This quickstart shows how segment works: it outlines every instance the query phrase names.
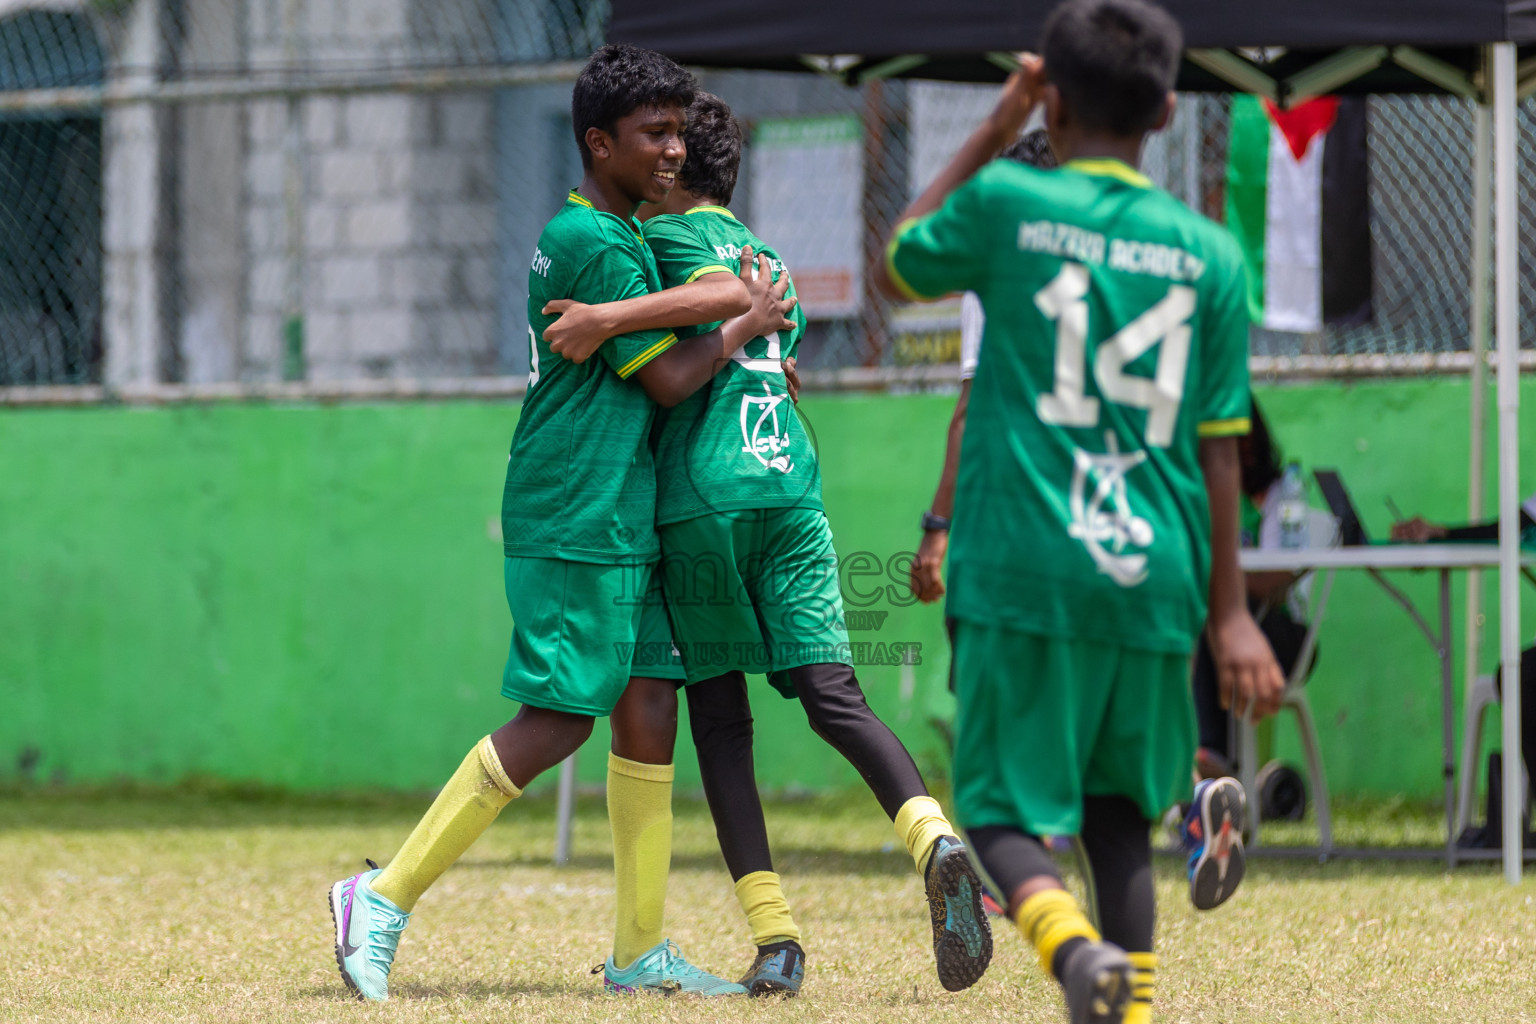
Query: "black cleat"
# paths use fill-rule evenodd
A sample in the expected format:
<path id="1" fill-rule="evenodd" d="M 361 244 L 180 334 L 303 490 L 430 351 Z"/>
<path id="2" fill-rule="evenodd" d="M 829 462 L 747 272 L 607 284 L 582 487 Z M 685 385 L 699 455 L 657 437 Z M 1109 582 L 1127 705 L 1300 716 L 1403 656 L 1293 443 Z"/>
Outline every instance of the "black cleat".
<path id="1" fill-rule="evenodd" d="M 794 939 L 757 947 L 757 955 L 747 972 L 738 983 L 747 989 L 750 996 L 756 997 L 772 995 L 779 995 L 789 998 L 798 994 L 804 977 L 805 954 L 799 943 Z"/>
<path id="2" fill-rule="evenodd" d="M 1062 984 L 1066 1000 L 1070 1024 L 1121 1024 L 1131 1001 L 1131 985 L 1132 965 L 1126 953 L 1117 946 L 1103 942 L 1085 942 L 1070 953 L 1061 971 Z"/>
<path id="3" fill-rule="evenodd" d="M 926 892 L 930 910 L 937 973 L 944 988 L 950 991 L 961 991 L 976 983 L 984 974 L 991 960 L 993 948 L 991 929 L 983 905 L 984 885 L 971 863 L 965 844 L 951 835 L 935 840 L 925 878 Z"/>

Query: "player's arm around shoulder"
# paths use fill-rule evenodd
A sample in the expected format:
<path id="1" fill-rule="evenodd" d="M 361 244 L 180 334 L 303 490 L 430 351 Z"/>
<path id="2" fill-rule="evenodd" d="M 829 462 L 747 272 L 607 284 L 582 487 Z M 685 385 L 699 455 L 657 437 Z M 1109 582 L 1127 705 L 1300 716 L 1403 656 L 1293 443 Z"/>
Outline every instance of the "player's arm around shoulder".
<path id="1" fill-rule="evenodd" d="M 578 363 L 590 358 L 608 339 L 636 332 L 717 322 L 749 313 L 753 301 L 745 282 L 720 260 L 715 263 L 677 285 L 645 294 L 595 303 L 579 301 L 575 298 L 551 301 L 543 307 L 544 314 L 557 317 L 541 334 L 554 354 Z"/>
<path id="2" fill-rule="evenodd" d="M 787 293 L 790 279 L 786 273 L 774 282 L 764 259 L 745 247 L 739 274 L 752 299 L 752 306 L 745 314 L 726 320 L 717 328 L 684 340 L 637 369 L 634 377 L 656 404 L 669 408 L 686 399 L 728 364 L 735 353 L 754 338 L 796 327 L 790 316 L 798 301 Z"/>

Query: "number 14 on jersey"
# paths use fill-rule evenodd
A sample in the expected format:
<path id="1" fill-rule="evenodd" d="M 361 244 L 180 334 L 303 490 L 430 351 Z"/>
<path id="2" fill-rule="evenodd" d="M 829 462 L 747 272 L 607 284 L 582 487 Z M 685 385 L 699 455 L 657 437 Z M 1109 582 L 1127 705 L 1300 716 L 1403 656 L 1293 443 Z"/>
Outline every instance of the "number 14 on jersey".
<path id="1" fill-rule="evenodd" d="M 1192 331 L 1189 322 L 1196 309 L 1196 291 L 1187 285 L 1171 285 L 1164 297 L 1097 346 L 1093 369 L 1099 392 L 1106 399 L 1125 406 L 1147 410 L 1146 445 L 1166 448 L 1171 442 L 1182 400 Z M 1037 413 L 1044 423 L 1070 427 L 1095 427 L 1099 420 L 1099 398 L 1086 395 L 1089 271 L 1082 263 L 1066 262 L 1054 279 L 1032 297 L 1038 310 L 1055 325 L 1054 388 L 1037 399 Z M 1149 378 L 1128 374 L 1124 369 L 1155 346 L 1160 346 L 1154 376 Z"/>

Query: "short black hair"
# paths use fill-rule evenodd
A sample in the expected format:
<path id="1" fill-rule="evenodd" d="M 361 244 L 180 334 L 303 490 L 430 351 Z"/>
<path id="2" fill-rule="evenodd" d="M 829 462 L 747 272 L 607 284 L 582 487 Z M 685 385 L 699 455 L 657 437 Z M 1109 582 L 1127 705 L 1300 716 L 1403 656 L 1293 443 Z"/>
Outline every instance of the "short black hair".
<path id="1" fill-rule="evenodd" d="M 1168 92 L 1173 88 L 1183 48 L 1182 32 L 1176 21 L 1162 8 L 1144 0 L 1068 0 L 1051 13 L 1042 29 L 1041 50 L 1047 79 L 1056 86 L 1077 118 L 1089 129 L 1125 136 L 1141 135 L 1157 126 Z"/>
<path id="2" fill-rule="evenodd" d="M 1045 130 L 1038 129 L 1025 135 L 1001 151 L 1000 158 L 1008 159 L 1041 169 L 1055 168 L 1058 164 Z"/>
<path id="3" fill-rule="evenodd" d="M 618 120 L 643 107 L 689 106 L 694 98 L 698 85 L 690 73 L 662 54 L 627 44 L 605 44 L 593 53 L 580 73 L 572 92 L 571 113 L 574 132 L 584 168 L 591 168 L 591 155 L 586 142 L 586 132 L 592 127 L 613 134 Z"/>
<path id="4" fill-rule="evenodd" d="M 1282 477 L 1282 453 L 1274 441 L 1256 398 L 1250 392 L 1251 408 L 1251 424 L 1249 433 L 1238 438 L 1238 447 L 1240 470 L 1240 485 L 1244 494 L 1252 497 L 1263 494 Z"/>
<path id="5" fill-rule="evenodd" d="M 687 155 L 679 175 L 679 184 L 693 195 L 712 199 L 722 205 L 730 205 L 737 180 L 743 143 L 743 131 L 725 102 L 711 93 L 699 91 L 687 111 L 687 126 L 683 134 Z"/>

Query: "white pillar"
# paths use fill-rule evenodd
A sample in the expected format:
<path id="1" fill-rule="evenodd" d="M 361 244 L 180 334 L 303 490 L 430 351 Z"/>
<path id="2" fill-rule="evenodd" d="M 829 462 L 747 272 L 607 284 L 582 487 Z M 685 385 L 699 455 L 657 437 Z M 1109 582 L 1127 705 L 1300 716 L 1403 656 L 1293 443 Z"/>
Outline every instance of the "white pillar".
<path id="1" fill-rule="evenodd" d="M 1498 427 L 1500 594 L 1500 658 L 1504 682 L 1502 689 L 1503 759 L 1503 855 L 1505 880 L 1513 885 L 1520 881 L 1523 867 L 1522 762 L 1520 742 L 1519 532 L 1518 457 L 1518 245 L 1516 51 L 1514 43 L 1497 43 L 1493 48 L 1492 88 L 1495 140 L 1495 333 L 1498 361 L 1497 390 Z"/>
<path id="2" fill-rule="evenodd" d="M 151 384 L 159 380 L 168 313 L 165 307 L 167 222 L 164 189 L 168 112 L 157 103 L 109 107 L 103 116 L 103 152 L 104 376 L 109 388 Z M 163 53 L 161 0 L 149 0 L 133 5 L 122 41 L 112 54 L 111 83 L 153 86 Z"/>

